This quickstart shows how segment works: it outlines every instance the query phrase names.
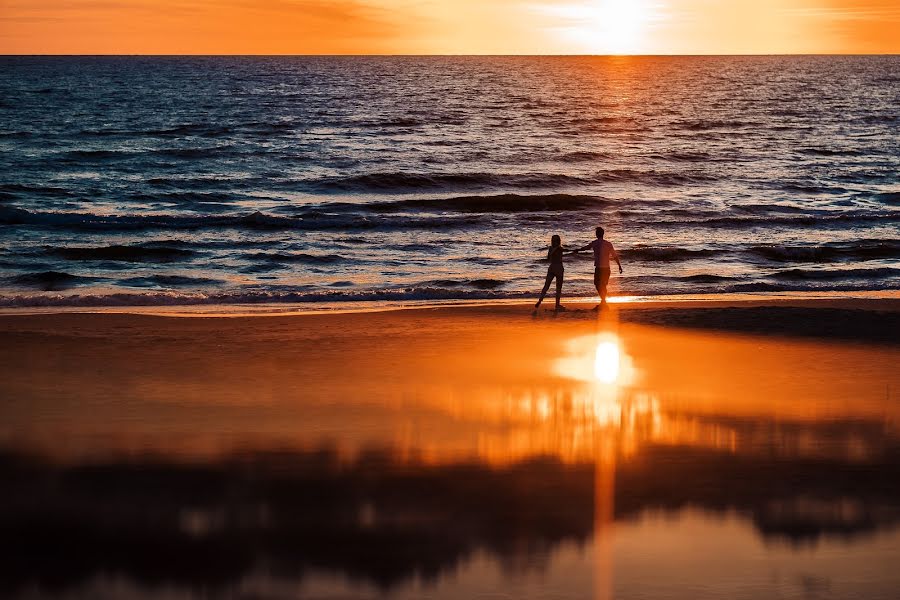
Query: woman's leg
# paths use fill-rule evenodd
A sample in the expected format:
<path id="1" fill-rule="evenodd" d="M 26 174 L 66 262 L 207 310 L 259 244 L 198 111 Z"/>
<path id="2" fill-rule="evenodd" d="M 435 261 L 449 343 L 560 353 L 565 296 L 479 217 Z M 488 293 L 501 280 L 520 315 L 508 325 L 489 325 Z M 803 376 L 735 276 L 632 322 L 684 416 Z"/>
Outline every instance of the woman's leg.
<path id="1" fill-rule="evenodd" d="M 548 272 L 544 286 L 539 298 L 539 299 L 535 305 L 536 310 L 540 306 L 551 284 L 552 280 L 554 276 L 552 272 Z"/>
<path id="2" fill-rule="evenodd" d="M 563 273 L 558 273 L 554 276 L 556 276 L 556 309 L 558 310 L 560 307 L 561 294 L 563 283 Z"/>

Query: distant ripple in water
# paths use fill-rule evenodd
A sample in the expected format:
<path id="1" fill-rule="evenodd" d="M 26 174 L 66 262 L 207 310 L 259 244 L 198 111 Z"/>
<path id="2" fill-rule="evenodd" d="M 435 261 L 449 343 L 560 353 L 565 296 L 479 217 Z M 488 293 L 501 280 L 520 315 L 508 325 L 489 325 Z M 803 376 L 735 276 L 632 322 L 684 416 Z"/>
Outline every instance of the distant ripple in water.
<path id="1" fill-rule="evenodd" d="M 544 277 L 543 247 L 556 232 L 571 246 L 586 243 L 599 223 L 623 254 L 626 275 L 613 281 L 617 293 L 642 294 L 748 291 L 900 289 L 900 80 L 884 75 L 900 70 L 898 57 L 586 58 L 21 58 L 0 58 L 0 305 L 208 303 L 522 297 L 535 294 Z M 566 294 L 591 294 L 591 259 L 579 255 L 568 260 Z"/>

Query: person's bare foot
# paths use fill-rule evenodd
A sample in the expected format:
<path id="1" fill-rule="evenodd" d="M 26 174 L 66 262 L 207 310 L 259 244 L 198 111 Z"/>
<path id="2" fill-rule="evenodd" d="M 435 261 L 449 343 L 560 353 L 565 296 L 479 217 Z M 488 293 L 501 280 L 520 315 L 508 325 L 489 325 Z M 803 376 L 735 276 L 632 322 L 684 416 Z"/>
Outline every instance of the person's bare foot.
<path id="1" fill-rule="evenodd" d="M 555 309 L 556 312 L 564 312 L 567 310 L 564 306 L 558 305 Z"/>

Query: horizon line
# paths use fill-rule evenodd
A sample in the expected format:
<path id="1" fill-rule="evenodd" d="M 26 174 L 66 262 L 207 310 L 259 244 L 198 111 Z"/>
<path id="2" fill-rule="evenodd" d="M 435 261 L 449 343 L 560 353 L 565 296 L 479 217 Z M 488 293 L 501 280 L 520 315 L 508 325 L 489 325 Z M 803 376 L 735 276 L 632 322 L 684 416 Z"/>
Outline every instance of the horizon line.
<path id="1" fill-rule="evenodd" d="M 0 53 L 0 57 L 160 57 L 333 57 L 364 58 L 369 57 L 448 58 L 452 57 L 457 58 L 473 57 L 496 58 L 508 57 L 519 58 L 667 58 L 732 57 L 851 57 L 878 56 L 883 57 L 900 56 L 900 52 L 886 53 L 847 53 L 816 52 L 812 53 L 745 53 L 723 54 L 719 53 L 669 54 L 529 54 L 522 53 L 494 54 L 463 53 L 453 54 L 424 54 L 378 53 L 359 54 L 355 53 L 186 53 L 72 53 L 66 54 L 44 53 Z"/>

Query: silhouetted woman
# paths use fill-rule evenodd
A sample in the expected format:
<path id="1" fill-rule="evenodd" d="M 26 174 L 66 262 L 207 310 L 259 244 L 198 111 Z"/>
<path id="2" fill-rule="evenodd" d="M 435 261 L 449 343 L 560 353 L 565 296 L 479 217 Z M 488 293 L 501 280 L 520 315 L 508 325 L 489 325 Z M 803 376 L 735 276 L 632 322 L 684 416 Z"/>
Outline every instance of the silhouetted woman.
<path id="1" fill-rule="evenodd" d="M 561 239 L 559 235 L 553 235 L 551 239 L 551 245 L 548 251 L 548 258 L 550 262 L 544 286 L 539 299 L 535 305 L 535 312 L 538 310 L 553 280 L 556 279 L 556 311 L 565 310 L 560 304 L 561 294 L 564 276 L 563 255 L 566 253 L 561 243 Z"/>

